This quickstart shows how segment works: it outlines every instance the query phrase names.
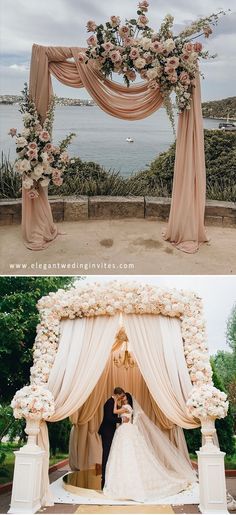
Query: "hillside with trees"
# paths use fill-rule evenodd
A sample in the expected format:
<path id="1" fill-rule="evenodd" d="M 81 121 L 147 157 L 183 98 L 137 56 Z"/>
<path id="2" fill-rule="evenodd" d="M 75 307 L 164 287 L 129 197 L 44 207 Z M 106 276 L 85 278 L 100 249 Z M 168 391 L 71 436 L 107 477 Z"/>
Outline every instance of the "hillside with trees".
<path id="1" fill-rule="evenodd" d="M 202 103 L 202 109 L 203 117 L 208 118 L 212 118 L 227 119 L 228 116 L 230 121 L 231 120 L 236 120 L 236 97 L 228 97 L 228 98 L 220 100 L 206 102 Z"/>

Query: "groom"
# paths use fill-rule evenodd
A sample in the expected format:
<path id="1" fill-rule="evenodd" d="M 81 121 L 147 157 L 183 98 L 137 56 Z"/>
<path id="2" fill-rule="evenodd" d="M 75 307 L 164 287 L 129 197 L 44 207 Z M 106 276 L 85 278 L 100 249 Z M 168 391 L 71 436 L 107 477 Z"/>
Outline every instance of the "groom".
<path id="1" fill-rule="evenodd" d="M 113 392 L 113 396 L 107 400 L 104 406 L 103 419 L 100 427 L 98 432 L 102 439 L 102 451 L 103 449 L 102 458 L 102 479 L 101 488 L 103 489 L 105 482 L 105 471 L 110 449 L 116 428 L 116 425 L 121 422 L 121 419 L 115 414 L 113 412 L 115 400 L 119 400 L 123 397 L 125 393 L 123 389 L 119 387 L 116 387 Z"/>

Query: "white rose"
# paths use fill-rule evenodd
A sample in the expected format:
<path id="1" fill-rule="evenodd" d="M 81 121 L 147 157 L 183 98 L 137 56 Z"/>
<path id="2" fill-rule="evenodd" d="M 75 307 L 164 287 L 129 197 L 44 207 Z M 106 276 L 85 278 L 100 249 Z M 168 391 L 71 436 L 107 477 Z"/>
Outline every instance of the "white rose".
<path id="1" fill-rule="evenodd" d="M 138 47 L 139 46 L 141 46 L 144 50 L 148 50 L 150 49 L 151 41 L 149 38 L 145 37 L 143 38 L 139 41 Z"/>
<path id="2" fill-rule="evenodd" d="M 140 69 L 145 68 L 143 67 L 147 64 L 146 63 L 145 59 L 143 59 L 140 57 L 134 61 L 134 64 L 136 68 Z"/>
<path id="3" fill-rule="evenodd" d="M 37 180 L 38 179 L 43 175 L 44 170 L 42 165 L 40 164 L 39 164 L 34 167 L 34 172 L 33 170 L 32 177 L 33 177 Z"/>
<path id="4" fill-rule="evenodd" d="M 157 67 L 156 68 L 152 68 L 148 70 L 147 71 L 147 76 L 149 80 L 153 80 L 154 79 L 158 76 L 158 73 L 159 71 Z"/>
<path id="5" fill-rule="evenodd" d="M 26 139 L 27 138 L 22 137 L 18 137 L 17 139 L 16 137 L 16 146 L 19 147 L 23 147 L 27 145 L 28 143 Z"/>
<path id="6" fill-rule="evenodd" d="M 30 189 L 33 185 L 34 183 L 32 179 L 28 177 L 24 179 L 22 183 L 24 188 L 26 189 Z"/>
<path id="7" fill-rule="evenodd" d="M 175 47 L 175 43 L 173 39 L 167 39 L 164 43 L 164 47 L 167 52 L 170 53 Z"/>
<path id="8" fill-rule="evenodd" d="M 50 181 L 50 179 L 49 178 L 45 178 L 41 181 L 40 182 L 41 186 L 43 187 L 47 187 Z"/>

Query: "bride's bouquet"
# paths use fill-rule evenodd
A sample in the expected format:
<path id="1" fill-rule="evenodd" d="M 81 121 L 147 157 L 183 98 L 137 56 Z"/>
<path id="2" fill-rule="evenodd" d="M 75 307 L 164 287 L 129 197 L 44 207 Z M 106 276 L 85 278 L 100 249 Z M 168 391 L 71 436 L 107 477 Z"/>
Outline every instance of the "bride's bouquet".
<path id="1" fill-rule="evenodd" d="M 55 99 L 52 97 L 45 121 L 41 123 L 34 103 L 30 98 L 26 83 L 23 92 L 23 97 L 20 103 L 20 111 L 23 115 L 24 128 L 19 134 L 15 128 L 10 129 L 9 133 L 12 137 L 16 137 L 16 146 L 17 158 L 14 165 L 14 171 L 22 176 L 22 186 L 27 190 L 29 198 L 34 199 L 39 196 L 38 190 L 40 185 L 43 187 L 47 187 L 51 181 L 55 186 L 61 186 L 63 182 L 63 175 L 69 162 L 69 157 L 67 152 L 67 148 L 75 134 L 71 133 L 57 146 L 53 145 L 51 140 L 55 106 Z"/>

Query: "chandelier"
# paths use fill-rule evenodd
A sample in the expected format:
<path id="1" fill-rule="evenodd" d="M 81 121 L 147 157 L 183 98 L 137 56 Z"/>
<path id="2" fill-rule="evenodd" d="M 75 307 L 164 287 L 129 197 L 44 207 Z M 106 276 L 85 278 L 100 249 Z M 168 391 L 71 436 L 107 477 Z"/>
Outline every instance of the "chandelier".
<path id="1" fill-rule="evenodd" d="M 114 356 L 113 361 L 115 366 L 119 368 L 123 367 L 127 370 L 136 366 L 136 363 L 130 352 L 128 350 L 127 340 L 125 343 L 125 349 L 124 351 L 119 353 L 118 356 Z"/>

